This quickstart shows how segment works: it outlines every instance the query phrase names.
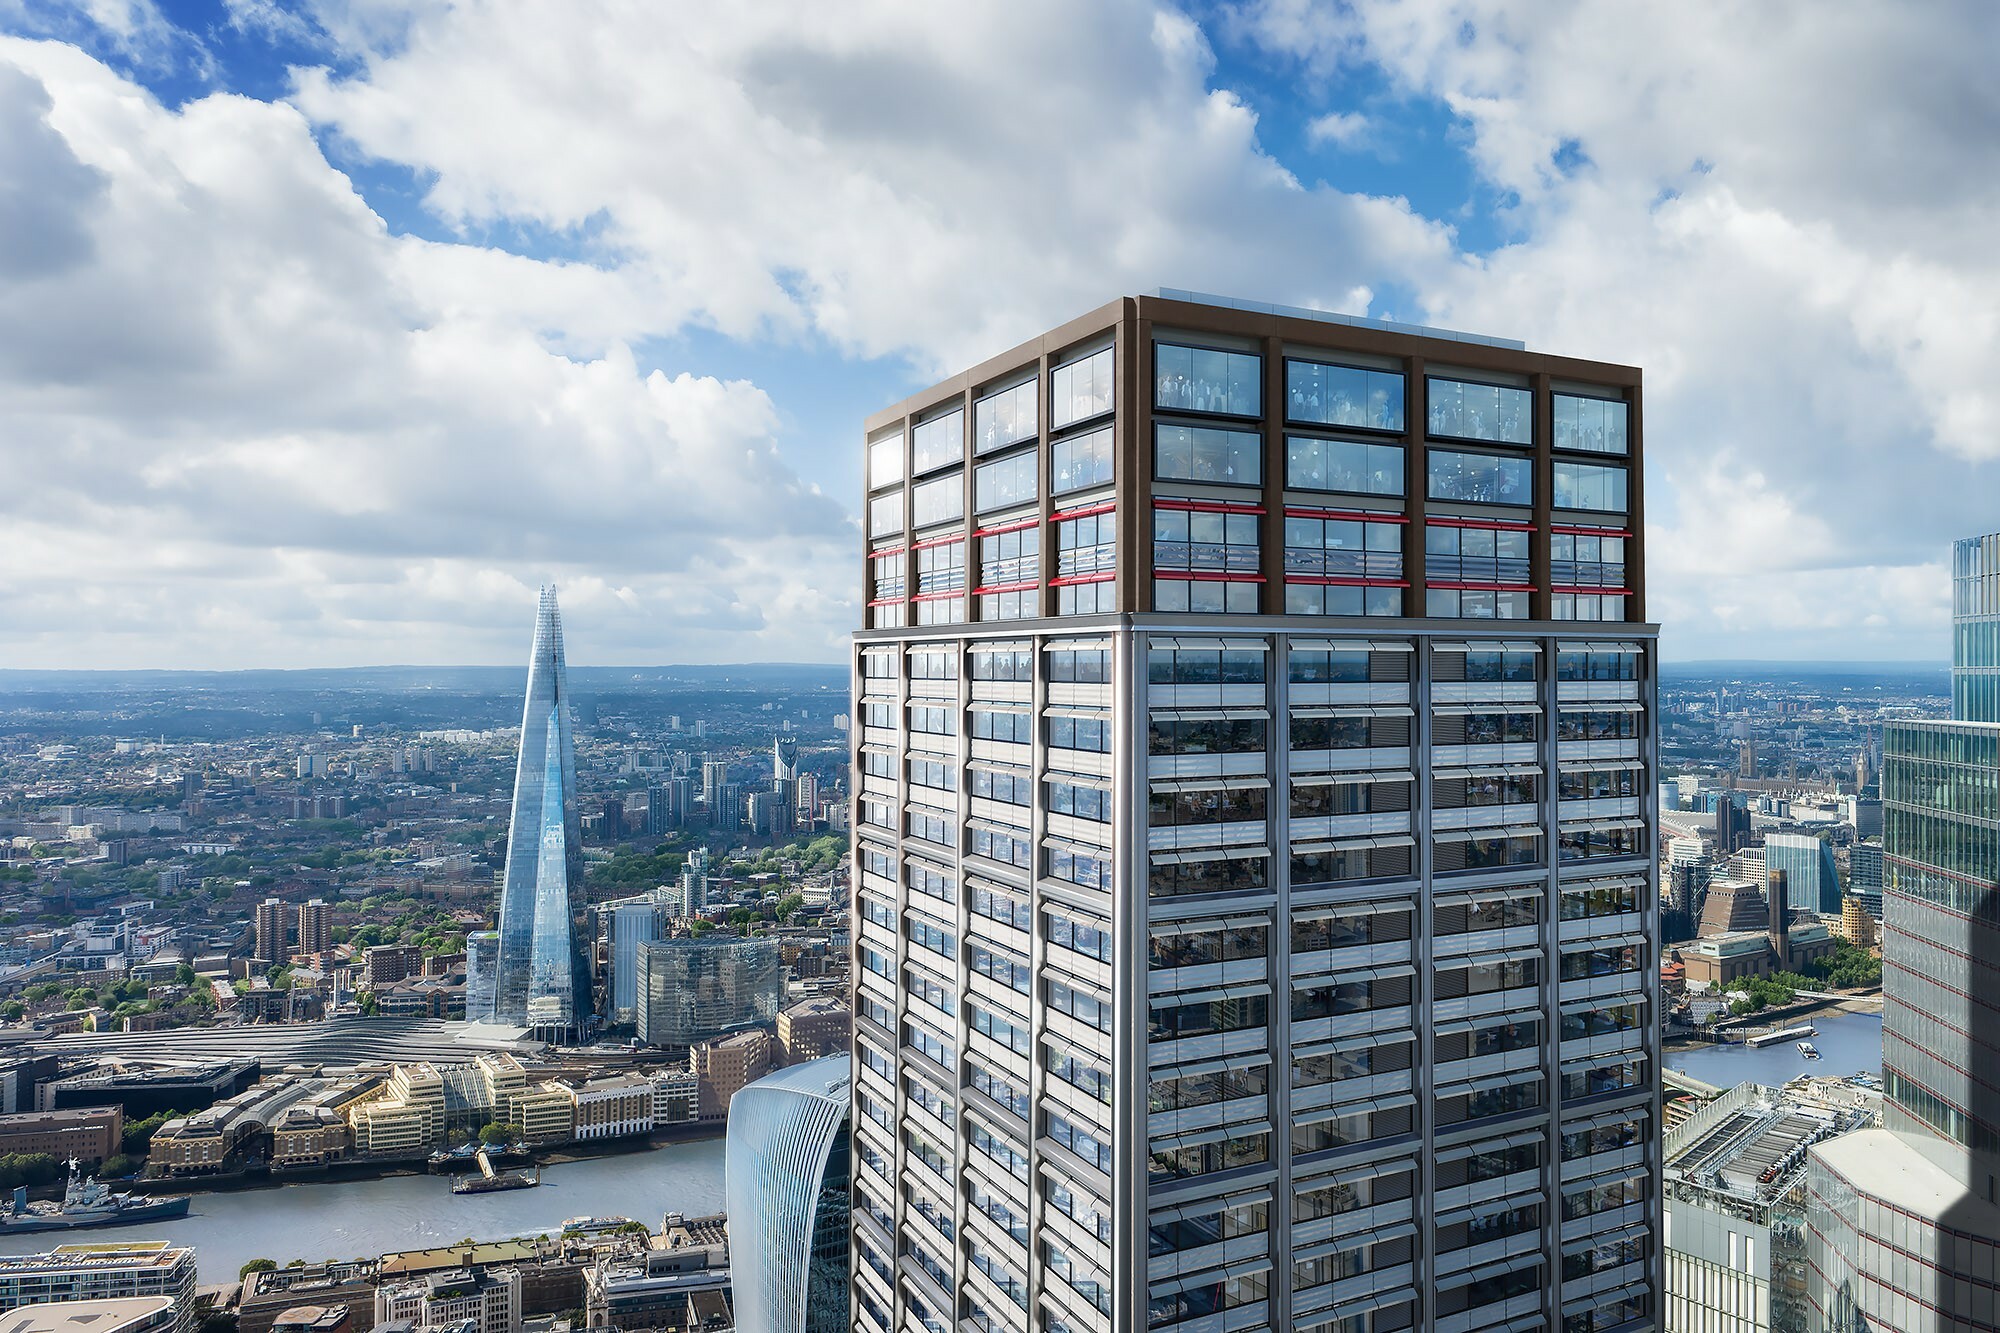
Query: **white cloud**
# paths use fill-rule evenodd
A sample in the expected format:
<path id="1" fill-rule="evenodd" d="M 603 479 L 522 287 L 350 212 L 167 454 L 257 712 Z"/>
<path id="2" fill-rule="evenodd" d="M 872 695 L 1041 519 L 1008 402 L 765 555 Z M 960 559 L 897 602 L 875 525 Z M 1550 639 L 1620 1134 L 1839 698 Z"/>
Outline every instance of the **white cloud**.
<path id="1" fill-rule="evenodd" d="M 1944 656 L 1945 589 L 1938 565 L 1950 536 L 1991 530 L 2000 433 L 2000 250 L 2000 87 L 1991 76 L 1991 6 L 1811 5 L 1509 3 L 1504 0 L 1389 0 L 1358 6 L 1260 0 L 1237 11 L 1232 29 L 1296 60 L 1301 79 L 1333 80 L 1359 63 L 1386 69 L 1400 95 L 1439 98 L 1462 118 L 1474 167 L 1510 200 L 1500 249 L 1419 278 L 1429 319 L 1523 337 L 1533 346 L 1645 367 L 1653 607 L 1681 655 Z"/>
<path id="2" fill-rule="evenodd" d="M 582 653 L 601 661 L 826 657 L 854 617 L 849 525 L 842 506 L 803 485 L 770 444 L 778 415 L 765 392 L 746 382 L 643 370 L 622 342 L 597 331 L 590 356 L 567 356 L 537 336 L 541 317 L 574 311 L 555 291 L 570 279 L 582 295 L 604 290 L 593 272 L 393 237 L 319 152 L 304 118 L 289 107 L 218 94 L 171 111 L 71 46 L 0 40 L 0 213 L 29 241 L 0 266 L 0 433 L 8 442 L 8 483 L 0 492 L 0 619 L 9 633 L 8 665 L 248 665 L 347 661 L 512 660 L 540 578 L 562 580 Z M 511 303 L 467 295 L 480 265 L 507 282 Z"/>
<path id="3" fill-rule="evenodd" d="M 1349 150 L 1364 146 L 1376 128 L 1368 117 L 1358 112 L 1333 111 L 1316 118 L 1307 124 L 1307 136 L 1310 141 Z"/>

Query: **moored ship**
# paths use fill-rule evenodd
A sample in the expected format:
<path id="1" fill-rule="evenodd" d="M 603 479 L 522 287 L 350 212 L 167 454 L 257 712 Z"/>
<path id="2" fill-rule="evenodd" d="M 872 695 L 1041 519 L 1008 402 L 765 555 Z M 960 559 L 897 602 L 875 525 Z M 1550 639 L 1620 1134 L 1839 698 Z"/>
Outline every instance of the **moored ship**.
<path id="1" fill-rule="evenodd" d="M 69 1182 L 62 1204 L 28 1202 L 26 1187 L 17 1187 L 10 1207 L 0 1214 L 0 1235 L 64 1229 L 105 1227 L 174 1219 L 186 1216 L 191 1204 L 187 1197 L 149 1198 L 115 1190 L 81 1173 L 78 1160 L 71 1158 Z"/>

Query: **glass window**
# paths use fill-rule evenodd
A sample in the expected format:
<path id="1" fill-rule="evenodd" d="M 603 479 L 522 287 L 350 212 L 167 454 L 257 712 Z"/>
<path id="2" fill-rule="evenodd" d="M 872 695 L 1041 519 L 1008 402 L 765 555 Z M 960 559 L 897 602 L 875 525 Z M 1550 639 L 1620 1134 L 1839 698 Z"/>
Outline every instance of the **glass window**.
<path id="1" fill-rule="evenodd" d="M 876 497 L 869 502 L 869 529 L 871 538 L 901 532 L 903 524 L 903 495 L 900 491 Z"/>
<path id="2" fill-rule="evenodd" d="M 1219 484 L 1261 485 L 1262 436 L 1255 432 L 1156 424 L 1156 477 Z"/>
<path id="3" fill-rule="evenodd" d="M 1429 399 L 1429 433 L 1434 436 L 1491 441 L 1525 445 L 1531 443 L 1531 392 L 1526 389 L 1432 377 L 1427 380 Z"/>
<path id="4" fill-rule="evenodd" d="M 955 409 L 943 415 L 918 424 L 912 432 L 913 472 L 918 475 L 961 460 L 963 448 L 963 409 Z"/>
<path id="5" fill-rule="evenodd" d="M 1397 445 L 1287 436 L 1287 486 L 1298 489 L 1398 496 L 1405 494 L 1405 464 L 1403 448 Z"/>
<path id="6" fill-rule="evenodd" d="M 1000 390 L 976 401 L 974 411 L 975 452 L 981 454 L 1033 437 L 1037 432 L 1036 380 L 1031 378 L 1009 388 Z"/>
<path id="7" fill-rule="evenodd" d="M 1428 454 L 1429 497 L 1438 500 L 1529 506 L 1532 502 L 1532 461 L 1528 459 L 1433 449 Z"/>
<path id="8" fill-rule="evenodd" d="M 1426 589 L 1426 615 L 1434 618 L 1529 619 L 1529 593 L 1524 591 L 1467 590 L 1431 587 Z"/>
<path id="9" fill-rule="evenodd" d="M 1058 559 L 1057 576 L 1062 578 L 1110 573 L 1115 567 L 1115 512 L 1107 511 L 1074 519 L 1059 519 L 1056 524 Z"/>
<path id="10" fill-rule="evenodd" d="M 1156 408 L 1238 416 L 1261 415 L 1261 357 L 1253 353 L 1242 353 L 1161 343 L 1156 346 Z"/>
<path id="11" fill-rule="evenodd" d="M 1556 509 L 1588 510 L 1623 513 L 1627 508 L 1627 476 L 1624 467 L 1595 465 L 1576 462 L 1556 461 L 1553 465 L 1553 504 Z"/>
<path id="12" fill-rule="evenodd" d="M 978 466 L 975 471 L 975 502 L 978 512 L 986 512 L 1034 500 L 1037 496 L 1037 478 L 1038 460 L 1035 451 L 1029 450 Z"/>
<path id="13" fill-rule="evenodd" d="M 1161 506 L 1154 511 L 1155 567 L 1163 569 L 1256 574 L 1259 564 L 1259 516 L 1255 514 L 1196 511 Z"/>
<path id="14" fill-rule="evenodd" d="M 1462 527 L 1434 522 L 1426 526 L 1426 577 L 1439 583 L 1464 582 L 1526 585 L 1529 580 L 1530 532 L 1526 530 Z"/>
<path id="15" fill-rule="evenodd" d="M 870 443 L 868 450 L 868 484 L 871 491 L 903 479 L 903 434 L 899 431 Z"/>
<path id="16" fill-rule="evenodd" d="M 1059 429 L 1111 411 L 1114 405 L 1113 381 L 1114 365 L 1114 348 L 1106 347 L 1085 357 L 1056 368 L 1051 372 L 1051 399 L 1050 424 L 1052 429 Z"/>
<path id="17" fill-rule="evenodd" d="M 1052 494 L 1058 495 L 1109 483 L 1113 476 L 1113 432 L 1109 426 L 1083 435 L 1057 440 L 1051 447 Z"/>
<path id="18" fill-rule="evenodd" d="M 1400 372 L 1368 369 L 1308 361 L 1286 360 L 1287 405 L 1286 413 L 1288 420 L 1401 432 L 1404 428 L 1404 377 Z"/>
<path id="19" fill-rule="evenodd" d="M 918 529 L 936 524 L 960 520 L 963 516 L 963 480 L 961 472 L 953 472 L 944 476 L 918 484 L 912 489 L 913 522 Z"/>
<path id="20" fill-rule="evenodd" d="M 1628 454 L 1628 404 L 1622 401 L 1557 393 L 1552 398 L 1552 442 L 1555 449 L 1622 455 Z"/>

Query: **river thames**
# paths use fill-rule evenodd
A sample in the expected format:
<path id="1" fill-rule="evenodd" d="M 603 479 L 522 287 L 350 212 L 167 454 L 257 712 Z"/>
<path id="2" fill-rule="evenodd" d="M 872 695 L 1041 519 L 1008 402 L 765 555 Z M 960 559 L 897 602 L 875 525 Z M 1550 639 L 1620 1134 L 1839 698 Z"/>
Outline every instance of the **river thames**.
<path id="1" fill-rule="evenodd" d="M 1810 1061 L 1799 1052 L 1794 1041 L 1787 1041 L 1759 1048 L 1740 1044 L 1700 1045 L 1669 1052 L 1663 1060 L 1667 1067 L 1716 1086 L 1727 1088 L 1746 1081 L 1774 1087 L 1800 1074 L 1828 1077 L 1843 1077 L 1859 1073 L 1880 1074 L 1882 1059 L 1882 1020 L 1880 1014 L 1838 1013 L 1795 1020 L 1799 1024 L 1811 1024 L 1817 1032 L 1809 1039 L 1823 1057 Z"/>
<path id="2" fill-rule="evenodd" d="M 127 1239 L 162 1239 L 196 1246 L 201 1282 L 234 1282 L 243 1263 L 262 1256 L 283 1264 L 292 1259 L 346 1259 L 452 1243 L 462 1239 L 491 1240 L 558 1232 L 564 1219 L 584 1215 L 626 1215 L 657 1231 L 664 1213 L 717 1214 L 724 1209 L 724 1141 L 716 1138 L 546 1167 L 538 1189 L 453 1197 L 446 1177 L 425 1175 L 282 1186 L 194 1195 L 190 1216 L 166 1223 L 0 1237 L 0 1254 L 35 1253 L 66 1243 L 102 1243 Z"/>

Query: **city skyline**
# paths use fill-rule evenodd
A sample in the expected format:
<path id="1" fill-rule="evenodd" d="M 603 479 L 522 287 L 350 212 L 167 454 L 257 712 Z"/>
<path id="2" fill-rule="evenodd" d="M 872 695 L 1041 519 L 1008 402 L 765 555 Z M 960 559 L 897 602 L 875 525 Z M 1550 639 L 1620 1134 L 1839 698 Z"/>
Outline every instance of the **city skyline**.
<path id="1" fill-rule="evenodd" d="M 590 621 L 594 662 L 835 660 L 860 596 L 850 569 L 852 423 L 866 410 L 1125 291 L 1171 285 L 1493 333 L 1649 368 L 1654 595 L 1664 661 L 1944 658 L 1948 581 L 1933 531 L 1983 529 L 1996 406 L 1978 371 L 1993 358 L 1992 141 L 1961 108 L 1992 108 L 1976 6 L 1862 7 L 1827 25 L 1808 7 L 1657 6 L 1622 17 L 1511 6 L 1106 3 L 1061 23 L 1027 5 L 965 10 L 950 22 L 920 11 L 604 15 L 598 25 L 522 12 L 483 25 L 445 8 L 386 24 L 363 7 L 228 2 L 77 7 L 22 0 L 0 17 L 0 185 L 16 244 L 1 271 L 0 410 L 16 481 L 3 503 L 15 539 L 0 558 L 0 662 L 21 667 L 214 667 L 506 660 L 520 600 L 551 579 Z M 1012 80 L 1027 68 L 1052 95 L 1020 108 Z M 493 90 L 531 84 L 554 92 L 517 104 Z"/>

